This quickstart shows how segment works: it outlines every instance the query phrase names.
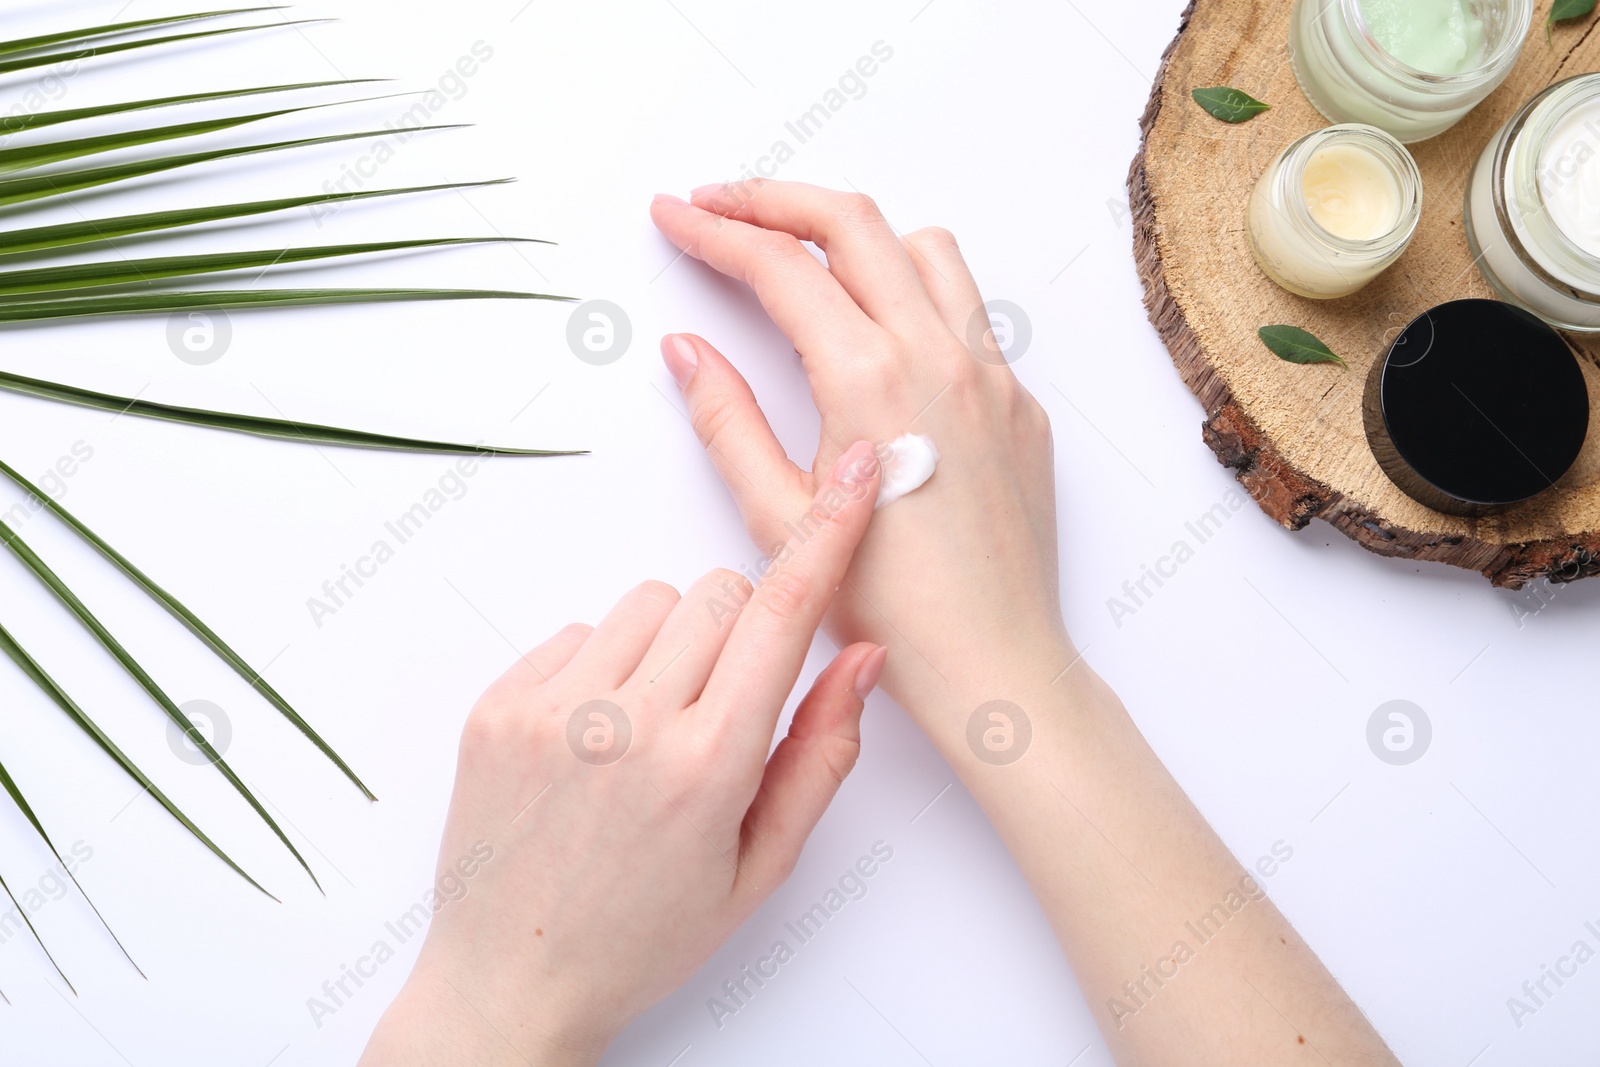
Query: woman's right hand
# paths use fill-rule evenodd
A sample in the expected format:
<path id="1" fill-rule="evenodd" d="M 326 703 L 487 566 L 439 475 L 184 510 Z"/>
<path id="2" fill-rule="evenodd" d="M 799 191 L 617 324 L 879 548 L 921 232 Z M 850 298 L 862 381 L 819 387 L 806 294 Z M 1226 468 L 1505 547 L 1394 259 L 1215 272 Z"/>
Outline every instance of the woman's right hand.
<path id="1" fill-rule="evenodd" d="M 948 725 L 989 698 L 1046 685 L 1076 658 L 1061 621 L 1051 437 L 1046 413 L 1015 377 L 995 343 L 978 289 L 948 231 L 927 228 L 899 240 L 870 198 L 795 183 L 755 180 L 694 190 L 691 203 L 660 195 L 651 210 L 660 231 L 687 253 L 748 284 L 801 356 L 823 424 L 813 471 L 827 471 L 848 443 L 861 439 L 885 443 L 909 431 L 930 437 L 942 457 L 929 483 L 876 515 L 830 612 L 827 628 L 840 645 L 866 640 L 892 648 L 883 688 L 928 725 L 930 716 Z M 795 537 L 814 491 L 814 476 L 790 462 L 740 373 L 708 341 L 679 333 L 663 339 L 663 356 L 685 395 L 694 429 L 733 494 L 757 547 L 772 558 Z M 827 253 L 825 268 L 800 242 L 811 241 Z"/>

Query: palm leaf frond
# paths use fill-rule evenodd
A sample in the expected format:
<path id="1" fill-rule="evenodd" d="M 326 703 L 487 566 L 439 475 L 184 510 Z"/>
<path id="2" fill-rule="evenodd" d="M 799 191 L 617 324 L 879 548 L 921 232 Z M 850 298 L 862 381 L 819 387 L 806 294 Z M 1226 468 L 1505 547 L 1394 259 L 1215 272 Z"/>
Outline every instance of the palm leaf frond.
<path id="1" fill-rule="evenodd" d="M 14 909 L 26 925 L 34 939 L 58 974 L 76 997 L 77 992 L 58 963 L 43 942 L 26 911 L 18 901 L 2 877 L 0 877 L 0 888 L 10 900 Z"/>
<path id="2" fill-rule="evenodd" d="M 107 166 L 59 172 L 38 176 L 0 179 L 0 208 L 66 194 L 204 163 L 290 149 L 355 140 L 382 138 L 392 135 L 393 131 L 380 130 L 307 138 L 168 156 Z M 454 126 L 426 126 L 410 128 L 407 132 L 460 128 L 458 124 Z"/>
<path id="3" fill-rule="evenodd" d="M 319 445 L 399 451 L 488 456 L 555 456 L 588 454 L 573 450 L 541 450 L 452 443 L 400 437 L 308 423 L 176 406 L 105 394 L 81 388 L 0 372 L 0 389 L 49 400 L 119 413 L 281 440 Z"/>
<path id="4" fill-rule="evenodd" d="M 261 308 L 372 303 L 447 301 L 496 299 L 568 301 L 570 297 L 511 291 L 485 290 L 395 289 L 359 289 L 217 290 L 158 292 L 74 297 L 48 300 L 0 302 L 0 323 L 115 315 L 188 312 L 212 310 L 234 311 Z"/>
<path id="5" fill-rule="evenodd" d="M 530 241 L 526 239 L 492 237 L 420 239 L 184 256 L 98 262 L 59 267 L 0 272 L 0 299 L 36 294 L 127 285 L 231 271 L 274 267 L 323 259 L 469 244 Z"/>
<path id="6" fill-rule="evenodd" d="M 0 75 L 66 62 L 72 62 L 139 49 L 192 40 L 314 23 L 330 20 L 286 20 L 281 22 L 201 31 L 108 44 L 86 43 L 80 48 L 24 56 L 8 59 L 0 59 Z"/>
<path id="7" fill-rule="evenodd" d="M 65 873 L 121 951 L 141 977 L 147 977 L 106 921 L 64 860 L 30 805 L 5 767 L 0 763 L 0 787 L 4 788 L 50 850 Z"/>
<path id="8" fill-rule="evenodd" d="M 279 900 L 247 873 L 187 816 L 174 803 L 104 732 L 16 640 L 4 626 L 0 624 L 0 649 L 81 729 L 136 782 L 155 799 L 175 819 L 214 854 L 252 886 L 275 901 Z"/>
<path id="9" fill-rule="evenodd" d="M 340 79 L 336 80 L 186 94 L 82 108 L 8 115 L 0 116 L 0 132 L 16 133 L 89 119 L 193 103 L 237 98 L 300 90 L 369 83 L 385 79 Z"/>
<path id="10" fill-rule="evenodd" d="M 0 231 L 0 256 L 64 248 L 125 237 L 296 209 L 408 194 L 461 189 L 509 183 L 515 179 L 496 179 L 484 181 L 325 194 L 145 213 L 23 229 Z"/>
<path id="11" fill-rule="evenodd" d="M 198 137 L 293 114 L 352 103 L 361 103 L 390 97 L 374 97 L 347 101 L 339 101 L 276 109 L 260 112 L 144 128 L 96 136 L 54 141 L 17 148 L 0 148 L 0 173 L 11 173 L 162 142 Z"/>
<path id="12" fill-rule="evenodd" d="M 52 513 L 113 564 L 208 646 L 278 710 L 354 783 L 369 800 L 378 799 L 338 754 L 253 667 L 195 614 L 75 516 L 11 466 L 0 460 L 0 471 Z"/>
<path id="13" fill-rule="evenodd" d="M 321 892 L 321 885 L 307 862 L 254 794 L 187 716 L 76 595 L 9 525 L 0 521 L 0 539 L 37 579 L 51 591 L 57 598 L 101 644 L 162 710 L 172 722 L 178 726 L 265 822 L 302 867 Z"/>
<path id="14" fill-rule="evenodd" d="M 102 25 L 13 40 L 0 43 L 0 55 L 33 50 L 101 37 L 114 36 L 181 23 L 272 10 L 282 10 L 284 6 L 259 6 L 162 17 Z"/>

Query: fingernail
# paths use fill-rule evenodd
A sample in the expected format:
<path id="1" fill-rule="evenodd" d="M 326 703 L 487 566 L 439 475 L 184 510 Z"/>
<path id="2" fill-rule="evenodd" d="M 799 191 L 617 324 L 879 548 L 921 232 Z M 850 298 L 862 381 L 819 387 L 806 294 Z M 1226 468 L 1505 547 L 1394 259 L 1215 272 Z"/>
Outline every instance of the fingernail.
<path id="1" fill-rule="evenodd" d="M 833 481 L 845 481 L 847 476 L 855 466 L 872 453 L 872 444 L 867 441 L 858 441 L 853 445 L 839 458 L 832 473 Z"/>
<path id="2" fill-rule="evenodd" d="M 725 187 L 725 183 L 713 183 L 700 186 L 691 190 L 691 199 L 700 198 L 708 198 L 721 192 Z"/>
<path id="3" fill-rule="evenodd" d="M 660 204 L 666 204 L 678 206 L 686 206 L 687 202 L 676 196 L 664 193 L 657 193 L 653 199 L 653 203 Z"/>
<path id="4" fill-rule="evenodd" d="M 864 701 L 877 685 L 885 663 L 888 651 L 886 646 L 880 646 L 869 655 L 858 669 L 853 688 L 858 698 Z"/>
<path id="5" fill-rule="evenodd" d="M 698 353 L 687 337 L 679 334 L 671 334 L 663 338 L 662 349 L 664 361 L 680 389 L 685 389 L 698 368 Z"/>

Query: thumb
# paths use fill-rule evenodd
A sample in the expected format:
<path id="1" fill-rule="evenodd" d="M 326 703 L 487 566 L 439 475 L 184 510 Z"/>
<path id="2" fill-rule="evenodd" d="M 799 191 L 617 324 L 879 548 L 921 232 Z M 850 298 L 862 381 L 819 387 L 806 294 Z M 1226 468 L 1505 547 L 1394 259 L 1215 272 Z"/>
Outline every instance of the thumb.
<path id="1" fill-rule="evenodd" d="M 704 339 L 691 334 L 668 334 L 662 340 L 663 359 L 682 391 L 694 431 L 736 502 L 748 530 L 758 545 L 769 545 L 781 529 L 782 518 L 803 505 L 810 495 L 802 471 L 789 459 L 760 408 L 746 380 L 726 358 Z"/>
<path id="2" fill-rule="evenodd" d="M 761 784 L 744 820 L 740 867 L 749 872 L 755 884 L 770 889 L 789 875 L 803 846 L 857 760 L 860 744 L 860 722 L 866 696 L 875 687 L 887 655 L 887 648 L 861 642 L 843 650 L 821 674 L 795 712 L 789 732 L 769 758 Z"/>

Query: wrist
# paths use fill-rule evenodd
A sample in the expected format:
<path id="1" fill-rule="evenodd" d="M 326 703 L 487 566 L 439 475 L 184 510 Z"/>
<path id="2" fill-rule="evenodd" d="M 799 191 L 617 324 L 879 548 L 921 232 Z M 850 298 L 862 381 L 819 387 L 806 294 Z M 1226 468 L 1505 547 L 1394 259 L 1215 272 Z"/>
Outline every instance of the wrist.
<path id="1" fill-rule="evenodd" d="M 426 952 L 375 1030 L 359 1067 L 430 1067 L 469 1062 L 476 1067 L 591 1067 L 599 1061 L 608 1042 L 575 1026 L 566 1025 L 543 997 L 527 997 L 519 1007 L 511 1008 L 467 972 L 455 971 L 428 962 Z"/>

